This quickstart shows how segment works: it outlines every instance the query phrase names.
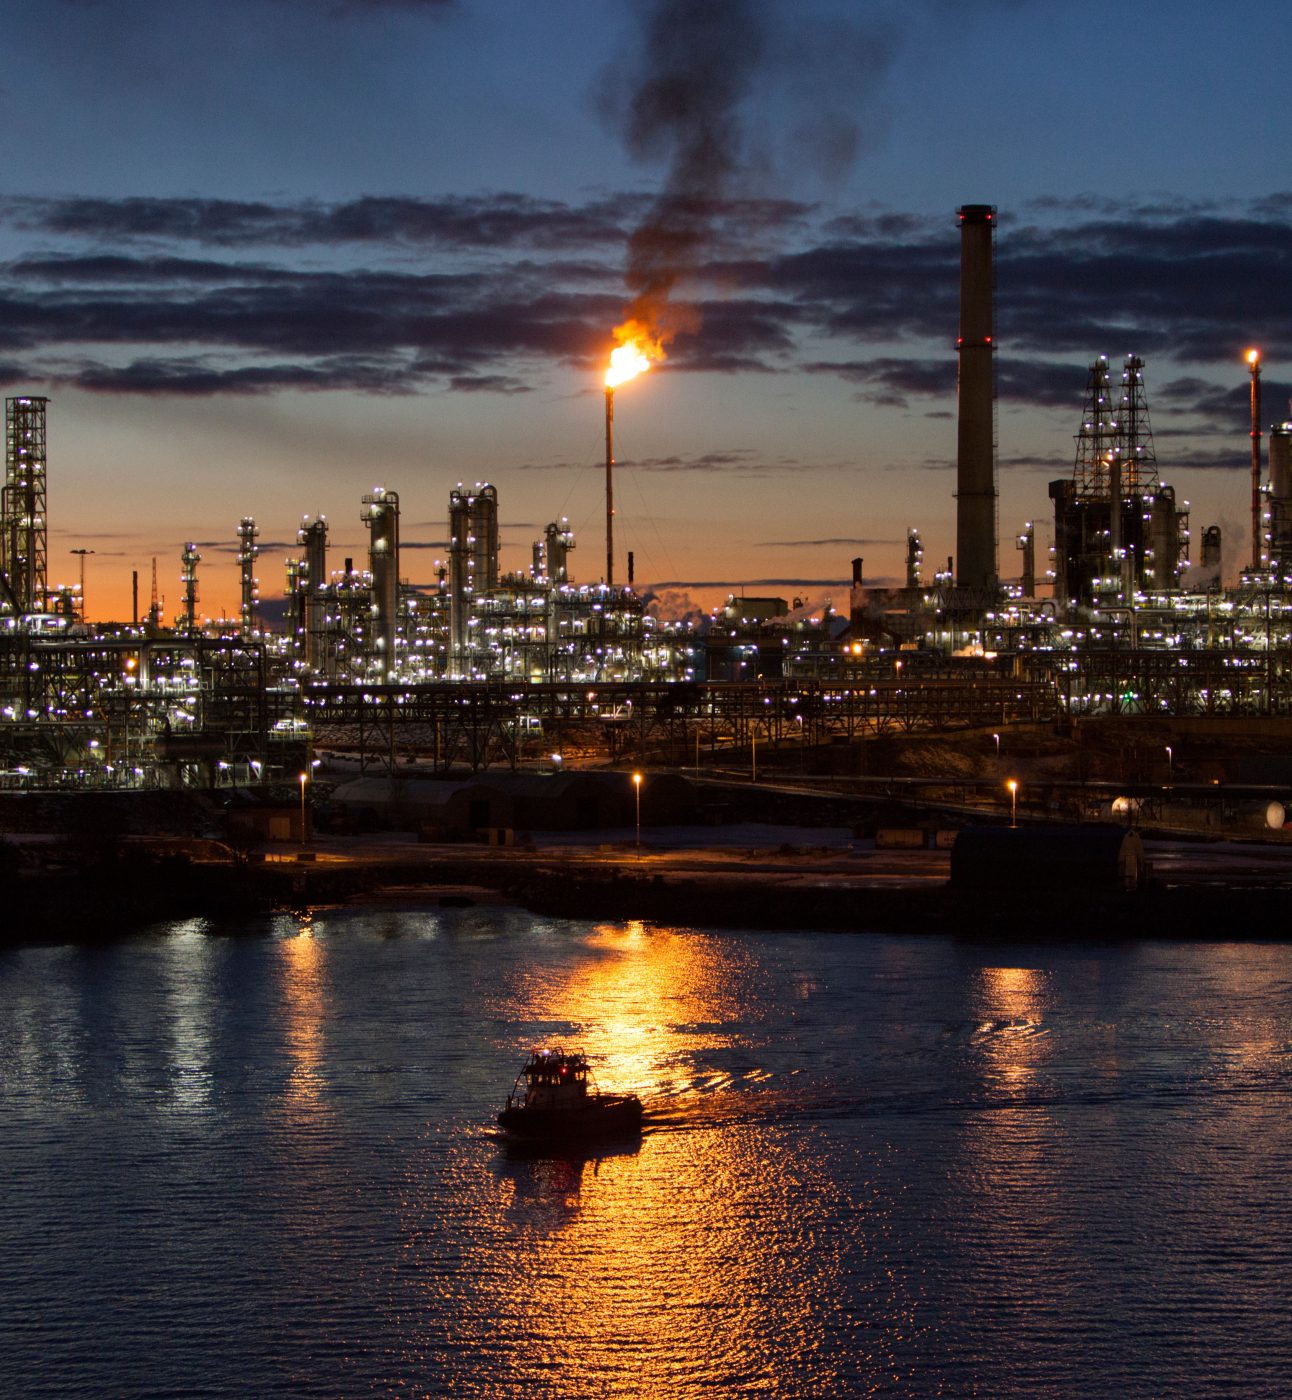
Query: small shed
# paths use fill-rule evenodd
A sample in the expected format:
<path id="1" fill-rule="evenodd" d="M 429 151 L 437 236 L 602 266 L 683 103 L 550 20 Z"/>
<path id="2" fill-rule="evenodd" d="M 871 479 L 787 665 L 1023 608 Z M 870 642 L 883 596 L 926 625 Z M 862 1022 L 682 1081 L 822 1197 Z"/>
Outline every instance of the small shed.
<path id="1" fill-rule="evenodd" d="M 1017 828 L 994 826 L 969 827 L 959 832 L 951 853 L 951 884 L 958 889 L 978 891 L 1006 899 L 1018 893 L 1091 894 L 1138 890 L 1145 880 L 1146 868 L 1143 844 L 1138 832 L 1116 825 L 1091 823 Z"/>

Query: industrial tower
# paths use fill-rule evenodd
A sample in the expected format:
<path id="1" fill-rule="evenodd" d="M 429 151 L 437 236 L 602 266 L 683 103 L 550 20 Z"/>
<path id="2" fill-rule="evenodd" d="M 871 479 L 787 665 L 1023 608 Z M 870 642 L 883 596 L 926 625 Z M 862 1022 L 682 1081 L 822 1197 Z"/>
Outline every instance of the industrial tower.
<path id="1" fill-rule="evenodd" d="M 237 557 L 240 571 L 240 594 L 241 634 L 245 639 L 253 636 L 257 627 L 256 611 L 259 600 L 258 580 L 255 574 L 255 562 L 260 551 L 256 542 L 259 532 L 254 517 L 243 517 L 238 528 L 239 550 Z"/>
<path id="2" fill-rule="evenodd" d="M 383 682 L 394 678 L 398 671 L 397 642 L 399 569 L 400 563 L 399 527 L 399 498 L 397 493 L 380 487 L 363 497 L 362 520 L 369 528 L 369 566 L 372 590 L 370 647 L 375 661 L 374 667 Z"/>
<path id="3" fill-rule="evenodd" d="M 478 483 L 472 491 L 460 485 L 450 492 L 449 513 L 450 667 L 453 678 L 469 678 L 474 672 L 473 657 L 478 648 L 470 634 L 472 601 L 475 596 L 492 590 L 498 585 L 498 563 L 499 541 L 496 487 Z"/>
<path id="4" fill-rule="evenodd" d="M 1120 391 L 1114 394 L 1107 356 L 1100 356 L 1090 367 L 1072 479 L 1051 482 L 1049 492 L 1055 508 L 1055 597 L 1083 602 L 1129 603 L 1136 594 L 1178 589 L 1187 543 L 1187 512 L 1177 508 L 1174 489 L 1160 481 L 1144 385 L 1143 361 L 1133 354 L 1125 359 Z"/>
<path id="5" fill-rule="evenodd" d="M 0 497 L 0 578 L 7 604 L 18 614 L 42 613 L 46 607 L 47 579 L 46 452 L 46 398 L 25 396 L 6 399 L 5 480 Z"/>
<path id="6" fill-rule="evenodd" d="M 961 235 L 960 327 L 958 341 L 958 414 L 956 586 L 963 589 L 991 591 L 997 588 L 997 496 L 995 480 L 994 267 L 993 237 L 996 209 L 989 205 L 964 205 L 958 211 Z"/>

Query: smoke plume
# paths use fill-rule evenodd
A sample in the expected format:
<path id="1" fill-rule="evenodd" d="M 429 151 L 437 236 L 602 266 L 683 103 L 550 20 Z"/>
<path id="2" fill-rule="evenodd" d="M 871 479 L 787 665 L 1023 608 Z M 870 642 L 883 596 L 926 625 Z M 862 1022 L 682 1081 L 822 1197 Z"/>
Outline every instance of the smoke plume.
<path id="1" fill-rule="evenodd" d="M 640 8 L 641 44 L 627 88 L 627 101 L 620 117 L 627 150 L 637 160 L 665 164 L 663 188 L 643 221 L 629 238 L 625 279 L 633 298 L 626 317 L 632 328 L 620 340 L 640 334 L 658 353 L 685 323 L 669 300 L 678 281 L 694 268 L 712 233 L 716 217 L 741 174 L 745 155 L 740 112 L 758 73 L 765 42 L 763 6 L 753 0 L 656 0 Z"/>
<path id="2" fill-rule="evenodd" d="M 639 27 L 637 49 L 603 76 L 599 105 L 619 129 L 629 154 L 638 161 L 664 166 L 662 190 L 629 240 L 625 280 L 632 297 L 625 323 L 615 331 L 617 341 L 640 340 L 655 359 L 678 331 L 695 329 L 696 312 L 671 300 L 677 285 L 696 272 L 718 238 L 721 224 L 738 196 L 745 237 L 757 216 L 759 187 L 780 158 L 836 177 L 851 162 L 861 142 L 853 114 L 834 107 L 832 94 L 857 92 L 857 77 L 871 78 L 892 56 L 888 33 L 839 23 L 806 27 L 797 11 L 783 15 L 784 0 L 650 0 L 635 6 Z M 795 148 L 776 152 L 756 122 L 753 107 L 778 104 Z"/>

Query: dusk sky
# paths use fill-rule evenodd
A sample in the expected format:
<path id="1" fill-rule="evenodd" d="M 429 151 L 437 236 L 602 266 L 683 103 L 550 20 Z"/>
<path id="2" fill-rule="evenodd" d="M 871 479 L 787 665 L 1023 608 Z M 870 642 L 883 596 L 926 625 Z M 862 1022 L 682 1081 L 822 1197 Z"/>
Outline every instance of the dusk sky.
<path id="1" fill-rule="evenodd" d="M 1196 0 L 1069 4 L 1055 0 L 688 0 L 9 0 L 0 111 L 9 157 L 0 213 L 0 376 L 7 392 L 50 397 L 50 582 L 73 581 L 85 547 L 90 616 L 126 616 L 133 568 L 145 607 L 153 555 L 169 617 L 179 605 L 179 550 L 198 542 L 202 612 L 236 611 L 236 522 L 248 514 L 261 526 L 261 596 L 279 595 L 302 515 L 329 517 L 333 568 L 366 552 L 359 497 L 381 484 L 401 496 L 406 579 L 429 584 L 445 547 L 448 490 L 460 481 L 497 485 L 506 568 L 523 567 L 545 522 L 565 514 L 579 539 L 571 571 L 585 583 L 604 573 L 601 372 L 629 301 L 633 233 L 654 232 L 672 254 L 668 361 L 616 395 L 618 546 L 636 553 L 637 581 L 680 609 L 741 590 L 846 604 L 850 557 L 864 555 L 868 579 L 898 579 L 908 525 L 920 528 L 931 567 L 953 550 L 959 204 L 996 204 L 1001 575 L 1017 577 L 1016 531 L 1036 519 L 1039 567 L 1053 535 L 1046 483 L 1071 472 L 1089 361 L 1142 355 L 1161 475 L 1191 504 L 1195 547 L 1205 524 L 1224 527 L 1227 578 L 1248 555 L 1247 345 L 1264 349 L 1266 422 L 1287 417 L 1292 370 L 1292 106 L 1285 97 L 1292 10 L 1278 0 L 1233 9 Z"/>

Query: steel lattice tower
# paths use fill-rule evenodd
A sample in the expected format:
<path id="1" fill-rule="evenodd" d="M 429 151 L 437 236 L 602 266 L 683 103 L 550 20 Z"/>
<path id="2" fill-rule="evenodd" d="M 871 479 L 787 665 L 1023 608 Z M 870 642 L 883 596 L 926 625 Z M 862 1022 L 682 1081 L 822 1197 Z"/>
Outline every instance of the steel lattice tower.
<path id="1" fill-rule="evenodd" d="M 1107 356 L 1101 356 L 1090 366 L 1085 407 L 1080 430 L 1076 437 L 1077 448 L 1074 475 L 1075 494 L 1081 498 L 1103 498 L 1109 494 L 1109 464 L 1112 454 L 1118 450 L 1119 429 L 1113 413 L 1112 395 Z"/>
<path id="2" fill-rule="evenodd" d="M 1122 379 L 1122 393 L 1117 424 L 1116 446 L 1122 465 L 1122 488 L 1125 493 L 1137 495 L 1156 486 L 1158 479 L 1156 457 L 1144 385 L 1143 362 L 1138 356 L 1128 355 L 1125 361 Z"/>
<path id="3" fill-rule="evenodd" d="M 46 443 L 46 397 L 6 398 L 5 481 L 0 497 L 0 563 L 11 604 L 20 614 L 45 611 L 47 587 Z"/>

